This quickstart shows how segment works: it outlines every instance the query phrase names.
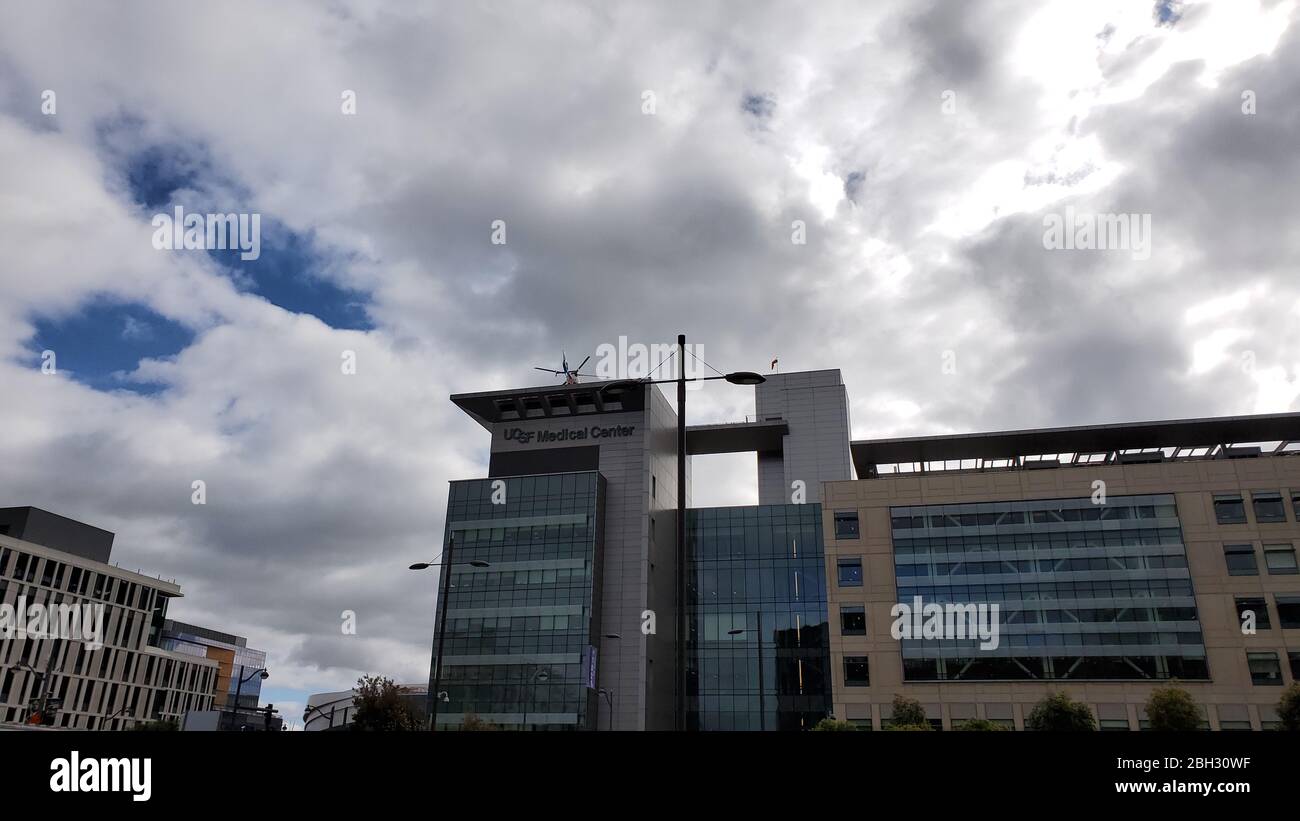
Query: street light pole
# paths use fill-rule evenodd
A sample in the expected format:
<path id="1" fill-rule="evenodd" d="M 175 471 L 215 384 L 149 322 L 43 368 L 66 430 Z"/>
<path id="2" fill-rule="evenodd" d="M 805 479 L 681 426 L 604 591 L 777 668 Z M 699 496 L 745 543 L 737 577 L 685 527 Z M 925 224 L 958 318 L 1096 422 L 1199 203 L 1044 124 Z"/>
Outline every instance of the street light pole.
<path id="1" fill-rule="evenodd" d="M 237 688 L 234 700 L 232 714 L 232 727 L 234 723 L 233 719 L 237 719 L 240 705 L 240 700 L 242 692 L 242 685 L 244 682 L 244 665 L 239 665 L 239 679 L 237 684 Z"/>
<path id="2" fill-rule="evenodd" d="M 253 676 L 260 675 L 264 680 L 269 678 L 269 674 L 265 668 L 259 668 L 251 673 L 245 678 L 244 673 L 245 665 L 241 664 L 239 667 L 239 679 L 237 685 L 232 714 L 233 718 L 238 718 L 238 712 L 240 708 L 240 700 L 242 693 L 242 685 L 247 681 L 251 680 Z M 232 727 L 234 723 L 232 720 Z"/>
<path id="3" fill-rule="evenodd" d="M 47 719 L 46 715 L 48 707 L 48 687 L 55 658 L 59 652 L 57 644 L 51 652 L 50 657 L 47 663 L 45 673 L 40 673 L 36 669 L 26 662 L 21 663 L 38 679 L 40 685 L 39 694 L 37 700 L 37 709 L 35 714 L 44 725 Z M 30 715 L 28 721 L 32 720 Z"/>
<path id="4" fill-rule="evenodd" d="M 439 582 L 442 588 L 438 603 L 440 614 L 437 618 L 437 635 L 435 653 L 433 661 L 433 680 L 426 696 L 429 732 L 435 731 L 438 706 L 441 700 L 439 690 L 441 682 L 442 661 L 446 627 L 448 602 L 450 586 L 450 568 L 456 563 L 452 561 L 455 540 L 454 529 L 449 529 L 447 546 L 440 556 L 445 559 L 441 562 L 420 562 L 410 565 L 408 569 L 414 571 L 420 571 L 436 566 L 441 567 Z M 460 562 L 479 568 L 486 568 L 491 566 L 489 562 L 481 560 L 473 560 L 468 562 Z"/>
<path id="5" fill-rule="evenodd" d="M 440 611 L 438 637 L 433 684 L 430 695 L 432 696 L 429 712 L 429 732 L 436 732 L 436 721 L 440 700 L 439 693 L 443 660 L 450 582 L 455 536 L 455 530 L 449 530 L 449 537 L 441 572 L 444 579 L 443 590 L 440 594 Z"/>
<path id="6" fill-rule="evenodd" d="M 758 639 L 757 655 L 758 663 L 758 683 L 760 714 L 760 730 L 765 730 L 765 702 L 763 656 L 763 650 L 762 646 L 764 638 L 761 609 L 756 611 L 756 631 Z M 744 635 L 747 631 L 743 628 L 728 629 L 728 635 L 733 636 Z"/>
<path id="7" fill-rule="evenodd" d="M 756 611 L 757 621 L 758 645 L 758 680 L 760 711 L 760 730 L 765 730 L 765 702 L 764 679 L 763 650 L 764 633 L 762 626 L 762 616 L 761 609 Z"/>
<path id="8" fill-rule="evenodd" d="M 686 651 L 687 634 L 686 593 L 687 586 L 686 577 L 686 491 L 686 334 L 678 334 L 679 376 L 677 380 L 677 487 L 676 582 L 677 621 L 676 662 L 679 673 L 675 709 L 677 729 L 685 731 L 687 725 L 686 716 L 687 690 Z"/>
<path id="9" fill-rule="evenodd" d="M 534 672 L 530 680 L 527 699 L 524 703 L 523 720 L 521 727 L 521 731 L 527 731 L 528 725 L 528 712 L 532 702 L 535 701 L 535 691 L 538 681 L 544 682 L 549 681 L 549 674 L 547 670 L 539 667 Z"/>
<path id="10" fill-rule="evenodd" d="M 686 645 L 688 636 L 686 606 L 687 577 L 686 556 L 686 460 L 687 456 L 686 437 L 686 382 L 721 380 L 738 385 L 757 385 L 766 381 L 765 377 L 754 372 L 740 371 L 708 377 L 695 377 L 687 380 L 685 373 L 686 336 L 679 333 L 677 342 L 681 369 L 676 379 L 653 380 L 648 378 L 617 381 L 601 388 L 607 395 L 616 395 L 635 387 L 676 382 L 678 402 L 677 437 L 677 494 L 676 595 L 675 656 L 678 672 L 675 689 L 675 726 L 682 731 L 686 729 L 687 690 Z"/>
<path id="11" fill-rule="evenodd" d="M 609 730 L 613 731 L 614 707 L 614 691 L 606 688 L 600 688 L 598 692 L 601 695 L 605 697 L 610 708 L 609 725 Z"/>

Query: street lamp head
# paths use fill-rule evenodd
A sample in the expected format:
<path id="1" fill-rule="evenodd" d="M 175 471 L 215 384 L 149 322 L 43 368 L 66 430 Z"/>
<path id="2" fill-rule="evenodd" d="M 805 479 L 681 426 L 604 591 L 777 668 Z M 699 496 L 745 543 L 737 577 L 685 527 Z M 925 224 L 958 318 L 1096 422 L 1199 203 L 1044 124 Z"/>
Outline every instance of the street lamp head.
<path id="1" fill-rule="evenodd" d="M 427 562 L 419 562 L 410 565 L 408 569 L 415 571 L 420 571 L 428 568 L 432 565 Z"/>
<path id="2" fill-rule="evenodd" d="M 468 563 L 472 566 L 478 568 L 486 568 L 491 566 L 489 562 L 482 560 L 473 560 Z"/>
<path id="3" fill-rule="evenodd" d="M 621 640 L 621 635 L 617 633 L 607 633 L 602 636 L 608 639 Z"/>
<path id="4" fill-rule="evenodd" d="M 269 679 L 269 674 L 266 670 L 262 670 L 260 674 L 260 678 L 264 681 Z"/>
<path id="5" fill-rule="evenodd" d="M 746 631 L 740 628 L 728 630 L 728 634 L 733 636 L 742 634 Z"/>
<path id="6" fill-rule="evenodd" d="M 758 373 L 752 372 L 741 371 L 730 373 L 725 375 L 725 380 L 732 384 L 741 385 L 757 385 L 765 382 L 766 378 Z"/>

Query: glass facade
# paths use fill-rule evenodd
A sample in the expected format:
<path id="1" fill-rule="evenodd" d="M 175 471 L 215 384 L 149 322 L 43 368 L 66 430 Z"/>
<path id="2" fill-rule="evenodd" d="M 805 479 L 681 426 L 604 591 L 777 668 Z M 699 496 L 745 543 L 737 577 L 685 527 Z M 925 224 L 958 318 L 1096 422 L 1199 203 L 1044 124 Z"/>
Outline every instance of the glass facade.
<path id="1" fill-rule="evenodd" d="M 260 675 L 250 675 L 255 671 L 266 668 L 266 651 L 252 649 L 237 643 L 243 639 L 213 630 L 173 621 L 165 621 L 160 646 L 164 649 L 188 655 L 217 660 L 221 668 L 220 678 L 228 680 L 228 687 L 224 700 L 218 699 L 217 703 L 235 707 L 238 694 L 238 706 L 252 708 L 259 707 L 262 682 Z M 233 661 L 226 661 L 224 653 L 210 652 L 210 648 L 231 652 Z M 243 668 L 242 675 L 250 678 L 241 684 L 241 664 Z"/>
<path id="2" fill-rule="evenodd" d="M 910 604 L 917 595 L 927 603 L 999 603 L 1000 644 L 996 650 L 980 651 L 978 639 L 905 639 L 901 641 L 906 681 L 1063 679 L 1076 680 L 1208 679 L 1209 671 L 1179 519 L 1173 495 L 1111 497 L 1102 505 L 1079 499 L 898 507 L 890 508 L 898 601 Z"/>
<path id="3" fill-rule="evenodd" d="M 689 509 L 688 513 L 688 564 L 687 727 L 693 730 L 806 730 L 830 713 L 830 664 L 826 582 L 820 504 Z"/>
<path id="4" fill-rule="evenodd" d="M 439 725 L 454 727 L 470 716 L 505 728 L 538 730 L 595 729 L 596 716 L 594 636 L 598 633 L 604 479 L 595 471 L 451 482 L 445 543 L 455 534 L 441 689 L 448 697 L 439 706 Z M 468 562 L 487 562 L 487 567 L 471 567 Z"/>

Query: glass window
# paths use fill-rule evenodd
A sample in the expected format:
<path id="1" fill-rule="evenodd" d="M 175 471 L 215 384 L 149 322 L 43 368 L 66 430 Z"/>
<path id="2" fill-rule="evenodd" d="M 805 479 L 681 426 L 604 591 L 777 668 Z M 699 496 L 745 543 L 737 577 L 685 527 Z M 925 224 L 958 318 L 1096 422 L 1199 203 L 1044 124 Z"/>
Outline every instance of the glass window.
<path id="1" fill-rule="evenodd" d="M 859 519 L 856 511 L 836 511 L 834 515 L 835 539 L 859 539 Z"/>
<path id="2" fill-rule="evenodd" d="M 1286 522 L 1285 510 L 1281 494 L 1276 492 L 1253 492 L 1252 499 L 1256 522 Z"/>
<path id="3" fill-rule="evenodd" d="M 841 624 L 841 634 L 847 636 L 866 635 L 866 623 L 865 608 L 861 606 L 840 606 Z"/>
<path id="4" fill-rule="evenodd" d="M 1300 681 L 1300 652 L 1294 651 L 1290 651 L 1288 654 L 1291 673 L 1294 680 Z"/>
<path id="5" fill-rule="evenodd" d="M 1297 521 L 1300 521 L 1300 492 L 1292 492 L 1292 501 L 1293 513 Z"/>
<path id="6" fill-rule="evenodd" d="M 1273 652 L 1247 652 L 1248 665 L 1253 685 L 1282 685 L 1281 669 L 1277 654 Z"/>
<path id="7" fill-rule="evenodd" d="M 1300 596 L 1294 595 L 1277 595 L 1274 600 L 1278 611 L 1280 626 L 1284 629 L 1293 629 L 1300 628 Z"/>
<path id="8" fill-rule="evenodd" d="M 1235 601 L 1238 617 L 1239 626 L 1245 627 L 1246 613 L 1253 613 L 1255 630 L 1271 629 L 1270 618 L 1265 599 L 1261 597 L 1236 597 Z"/>
<path id="9" fill-rule="evenodd" d="M 845 656 L 844 661 L 845 686 L 869 686 L 869 670 L 868 657 L 862 656 Z"/>
<path id="10" fill-rule="evenodd" d="M 1214 496 L 1214 506 L 1217 524 L 1225 524 L 1246 523 L 1245 509 L 1242 497 L 1238 495 L 1230 495 L 1223 494 Z"/>
<path id="11" fill-rule="evenodd" d="M 863 585 L 862 562 L 860 557 L 844 558 L 838 560 L 838 582 L 840 587 L 859 587 Z"/>
<path id="12" fill-rule="evenodd" d="M 1290 545 L 1264 545 L 1265 562 L 1269 575 L 1289 575 L 1298 573 L 1295 549 Z"/>
<path id="13" fill-rule="evenodd" d="M 1252 545 L 1239 545 L 1225 545 L 1224 549 L 1226 562 L 1229 575 L 1234 576 L 1258 575 L 1258 570 L 1256 558 Z"/>

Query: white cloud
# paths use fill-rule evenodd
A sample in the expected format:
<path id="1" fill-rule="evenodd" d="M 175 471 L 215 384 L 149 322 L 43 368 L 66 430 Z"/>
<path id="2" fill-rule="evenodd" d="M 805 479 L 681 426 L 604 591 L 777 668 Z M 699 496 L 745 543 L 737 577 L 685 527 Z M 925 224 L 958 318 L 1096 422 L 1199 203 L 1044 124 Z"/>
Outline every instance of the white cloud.
<path id="1" fill-rule="evenodd" d="M 0 377 L 9 388 L 0 411 L 0 503 L 42 505 L 117 531 L 122 561 L 180 579 L 187 594 L 175 615 L 241 633 L 270 650 L 277 687 L 342 690 L 362 671 L 419 679 L 429 660 L 433 581 L 403 569 L 436 548 L 449 479 L 483 474 L 483 432 L 446 402 L 448 393 L 519 384 L 563 346 L 573 358 L 619 336 L 664 343 L 685 330 L 720 369 L 843 368 L 858 437 L 1295 409 L 1298 354 L 1295 221 L 1300 168 L 1289 147 L 1300 102 L 1293 5 L 1190 4 L 1178 25 L 1156 28 L 1144 3 L 989 3 L 826 3 L 814 13 L 778 6 L 673 8 L 572 6 L 428 11 L 363 4 L 214 4 L 192 7 L 47 3 L 8 10 L 0 36 L 0 326 Z M 318 275 L 365 293 L 372 331 L 343 331 L 268 303 L 201 256 L 153 251 L 146 211 L 130 200 L 123 160 L 146 146 L 182 146 L 205 159 L 198 182 L 317 240 L 326 263 Z M 175 357 L 139 363 L 131 378 L 161 384 L 159 394 L 109 393 L 36 371 L 31 344 L 37 318 L 72 316 L 100 297 L 144 305 L 197 334 Z M 1088 209 L 1151 212 L 1157 244 L 1141 267 L 1125 255 L 1043 252 L 1040 210 L 1072 203 Z M 692 423 L 743 417 L 743 398 L 711 392 L 692 398 Z M 747 94 L 769 94 L 775 108 L 761 128 L 740 107 Z M 726 482 L 726 467 L 700 469 L 727 501 L 750 498 Z M 281 274 L 268 263 L 244 269 L 255 288 Z M 1240 114 L 1239 88 L 1259 91 L 1259 114 Z M 338 633 L 340 610 L 358 611 L 360 635 Z M 192 479 L 208 482 L 209 505 L 188 504 Z M 39 114 L 40 90 L 58 91 L 57 116 Z M 489 244 L 492 220 L 507 221 L 508 246 Z M 790 243 L 793 219 L 808 222 L 808 245 Z M 341 90 L 357 91 L 357 115 L 340 113 Z M 357 376 L 339 372 L 342 351 L 357 352 Z M 940 93 L 955 90 L 956 114 L 942 114 Z M 1253 375 L 1238 367 L 1241 349 L 1257 354 Z M 656 92 L 656 114 L 641 113 L 644 90 Z"/>

